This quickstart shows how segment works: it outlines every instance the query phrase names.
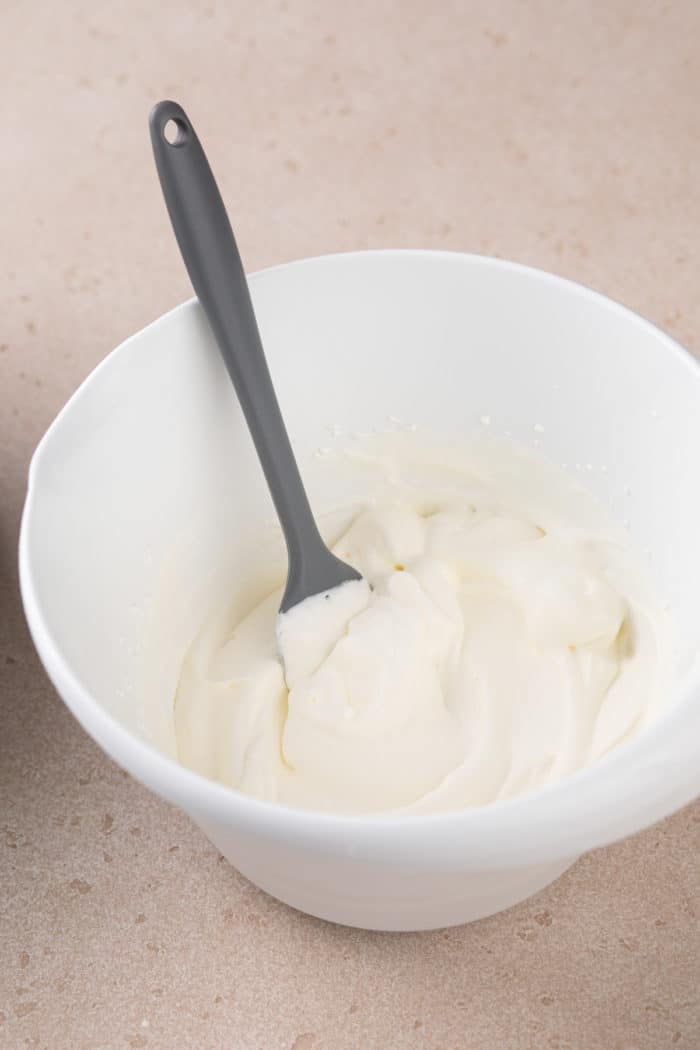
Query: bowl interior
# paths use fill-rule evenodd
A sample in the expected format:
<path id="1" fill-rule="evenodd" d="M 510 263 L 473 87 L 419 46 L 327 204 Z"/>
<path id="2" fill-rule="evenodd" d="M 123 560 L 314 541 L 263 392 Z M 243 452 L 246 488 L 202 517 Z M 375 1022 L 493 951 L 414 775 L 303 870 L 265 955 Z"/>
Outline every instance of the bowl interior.
<path id="1" fill-rule="evenodd" d="M 388 252 L 335 256 L 292 264 L 254 275 L 251 286 L 268 359 L 302 469 L 329 440 L 328 426 L 366 432 L 393 417 L 441 433 L 468 434 L 483 427 L 531 447 L 572 471 L 620 520 L 629 521 L 633 539 L 648 555 L 660 596 L 671 604 L 681 671 L 687 674 L 700 643 L 700 589 L 688 584 L 700 576 L 700 490 L 691 451 L 700 447 L 700 369 L 669 338 L 624 308 L 573 284 L 513 264 L 450 253 Z M 33 461 L 23 535 L 36 613 L 73 672 L 95 699 L 132 732 L 174 755 L 173 702 L 182 655 L 213 606 L 236 593 L 243 605 L 249 600 L 240 580 L 281 571 L 281 553 L 270 540 L 273 511 L 234 393 L 197 304 L 189 302 L 129 339 L 92 374 L 51 427 Z M 335 492 L 319 490 L 312 471 L 309 488 L 317 508 L 343 499 L 341 479 Z"/>

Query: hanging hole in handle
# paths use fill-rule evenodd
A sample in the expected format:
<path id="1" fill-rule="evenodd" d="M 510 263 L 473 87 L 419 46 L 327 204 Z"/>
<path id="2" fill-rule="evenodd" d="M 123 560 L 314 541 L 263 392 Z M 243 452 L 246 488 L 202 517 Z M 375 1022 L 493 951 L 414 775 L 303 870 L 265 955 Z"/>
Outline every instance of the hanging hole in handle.
<path id="1" fill-rule="evenodd" d="M 187 142 L 189 129 L 183 121 L 177 118 L 169 118 L 163 127 L 162 131 L 163 137 L 169 145 L 178 147 L 183 145 Z"/>

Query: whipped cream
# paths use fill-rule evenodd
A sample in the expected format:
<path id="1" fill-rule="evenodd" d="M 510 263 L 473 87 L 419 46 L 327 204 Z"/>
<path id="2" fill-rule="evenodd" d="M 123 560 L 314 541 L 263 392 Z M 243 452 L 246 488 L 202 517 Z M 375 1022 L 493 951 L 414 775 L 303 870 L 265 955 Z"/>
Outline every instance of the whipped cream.
<path id="1" fill-rule="evenodd" d="M 464 465 L 434 473 L 404 457 L 383 457 L 382 484 L 372 486 L 371 505 L 357 512 L 332 549 L 364 577 L 308 599 L 278 618 L 281 589 L 265 597 L 241 622 L 227 624 L 222 642 L 220 628 L 207 624 L 185 658 L 175 709 L 179 758 L 197 771 L 256 797 L 301 807 L 345 813 L 383 812 L 428 813 L 488 804 L 564 777 L 592 762 L 645 725 L 657 707 L 666 670 L 663 617 L 648 596 L 625 539 L 616 532 L 582 525 L 566 474 L 556 474 L 556 501 L 528 499 L 523 458 L 512 469 L 518 485 L 509 485 L 503 470 L 490 479 Z"/>

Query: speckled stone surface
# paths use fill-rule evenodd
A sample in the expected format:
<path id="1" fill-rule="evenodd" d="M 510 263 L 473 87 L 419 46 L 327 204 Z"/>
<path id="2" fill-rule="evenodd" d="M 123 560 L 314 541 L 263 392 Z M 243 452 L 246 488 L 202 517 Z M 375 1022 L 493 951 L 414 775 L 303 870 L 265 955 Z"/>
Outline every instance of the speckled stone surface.
<path id="1" fill-rule="evenodd" d="M 410 1047 L 455 1050 L 645 1050 L 700 1048 L 700 807 L 696 804 L 631 840 L 584 858 L 552 888 L 507 913 L 468 927 L 430 934 L 386 935 L 351 931 L 304 917 L 263 895 L 231 869 L 186 818 L 143 790 L 105 758 L 72 719 L 44 677 L 25 630 L 17 590 L 15 548 L 27 466 L 33 446 L 69 394 L 115 344 L 190 294 L 153 174 L 145 117 L 155 99 L 174 95 L 190 110 L 219 175 L 248 269 L 333 250 L 403 245 L 476 250 L 542 266 L 590 284 L 647 315 L 697 352 L 700 348 L 700 117 L 700 5 L 696 2 L 533 0 L 297 2 L 164 3 L 6 2 L 0 11 L 3 89 L 0 98 L 0 516 L 0 750 L 0 1047 L 10 1050 L 391 1050 Z"/>

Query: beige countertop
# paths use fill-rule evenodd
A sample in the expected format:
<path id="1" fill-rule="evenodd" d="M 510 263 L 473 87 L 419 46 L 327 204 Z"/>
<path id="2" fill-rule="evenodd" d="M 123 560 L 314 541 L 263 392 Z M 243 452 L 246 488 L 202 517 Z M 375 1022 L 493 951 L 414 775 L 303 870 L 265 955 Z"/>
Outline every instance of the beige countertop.
<path id="1" fill-rule="evenodd" d="M 635 838 L 581 859 L 557 884 L 509 912 L 467 927 L 429 934 L 388 935 L 355 931 L 309 919 L 268 898 L 240 877 L 188 821 L 118 770 L 79 728 L 47 682 L 26 633 L 17 591 L 15 547 L 29 457 L 39 437 L 70 393 L 115 344 L 190 294 L 153 172 L 145 121 L 152 102 L 169 95 L 185 103 L 219 175 L 248 269 L 323 252 L 382 246 L 440 247 L 496 254 L 563 273 L 623 301 L 700 351 L 700 118 L 700 6 L 696 0 L 590 0 L 279 2 L 10 2 L 0 12 L 3 85 L 0 107 L 0 444 L 2 609 L 0 613 L 0 1047 L 12 1050 L 175 1050 L 182 1048 L 241 1050 L 391 1050 L 405 1047 L 480 1050 L 635 1050 L 700 1047 L 700 805 L 696 804 Z"/>

